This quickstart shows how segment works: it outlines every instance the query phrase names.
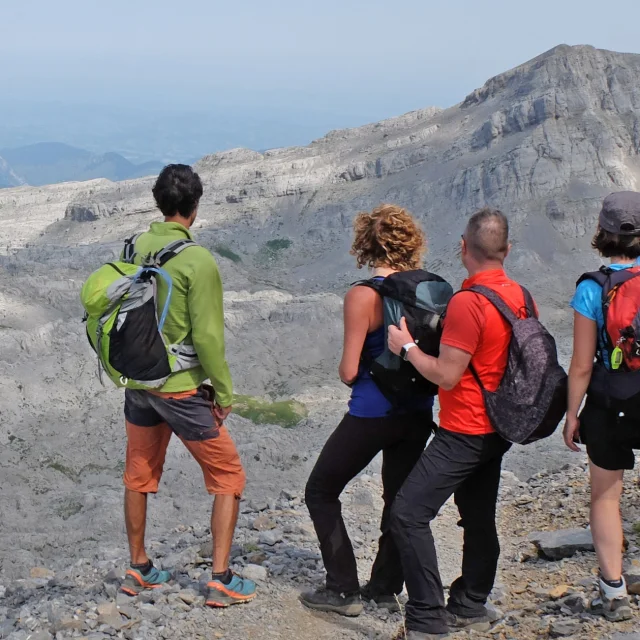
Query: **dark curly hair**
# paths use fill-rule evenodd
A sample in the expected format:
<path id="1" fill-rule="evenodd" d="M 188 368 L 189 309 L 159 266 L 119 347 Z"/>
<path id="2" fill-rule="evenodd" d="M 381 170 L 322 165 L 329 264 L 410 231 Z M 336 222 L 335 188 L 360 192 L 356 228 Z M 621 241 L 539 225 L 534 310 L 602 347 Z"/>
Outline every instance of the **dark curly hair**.
<path id="1" fill-rule="evenodd" d="M 621 257 L 629 259 L 635 259 L 640 257 L 640 237 L 636 236 L 615 234 L 605 230 L 598 226 L 596 233 L 592 240 L 591 246 L 598 251 L 602 257 L 607 258 Z"/>
<path id="2" fill-rule="evenodd" d="M 199 176 L 190 166 L 182 164 L 168 164 L 161 172 L 153 188 L 153 195 L 158 208 L 165 216 L 170 217 L 178 214 L 185 218 L 189 218 L 197 207 L 203 193 L 203 187 Z"/>
<path id="3" fill-rule="evenodd" d="M 359 213 L 354 220 L 355 238 L 350 253 L 356 257 L 358 267 L 386 267 L 400 271 L 406 271 L 421 268 L 426 250 L 426 243 L 424 234 L 419 224 L 404 208 L 390 204 L 381 204 L 372 211 Z"/>

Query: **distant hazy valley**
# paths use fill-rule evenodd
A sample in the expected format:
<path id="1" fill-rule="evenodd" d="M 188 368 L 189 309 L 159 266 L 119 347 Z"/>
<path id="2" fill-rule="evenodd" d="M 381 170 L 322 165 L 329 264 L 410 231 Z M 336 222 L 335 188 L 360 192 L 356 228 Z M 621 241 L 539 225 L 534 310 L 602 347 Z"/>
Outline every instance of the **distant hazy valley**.
<path id="1" fill-rule="evenodd" d="M 354 126 L 377 119 L 368 113 L 329 112 L 250 104 L 242 106 L 223 104 L 214 107 L 194 103 L 194 111 L 166 110 L 162 105 L 141 107 L 33 102 L 16 104 L 4 95 L 0 107 L 0 188 L 28 185 L 32 186 L 101 178 L 117 181 L 154 174 L 160 166 L 170 162 L 194 163 L 205 155 L 231 148 L 242 147 L 258 150 L 306 144 L 335 127 Z"/>
<path id="2" fill-rule="evenodd" d="M 155 173 L 162 167 L 162 163 L 152 161 L 139 164 L 134 164 L 118 153 L 113 152 L 98 154 L 61 143 L 40 143 L 16 148 L 0 149 L 0 188 L 23 186 L 39 186 L 63 182 L 82 181 L 98 178 L 104 178 L 114 181 L 118 181 L 142 177 Z"/>

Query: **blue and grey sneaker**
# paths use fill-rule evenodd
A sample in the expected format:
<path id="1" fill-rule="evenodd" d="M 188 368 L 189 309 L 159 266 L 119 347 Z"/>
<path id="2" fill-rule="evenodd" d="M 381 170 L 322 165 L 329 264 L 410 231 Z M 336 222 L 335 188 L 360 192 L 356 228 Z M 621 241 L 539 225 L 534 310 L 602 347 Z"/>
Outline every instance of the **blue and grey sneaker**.
<path id="1" fill-rule="evenodd" d="M 159 570 L 152 565 L 150 569 L 145 575 L 141 571 L 131 568 L 126 571 L 125 579 L 121 587 L 121 591 L 129 595 L 134 596 L 146 589 L 152 589 L 159 588 L 170 581 L 172 577 L 170 572 L 165 570 Z"/>
<path id="2" fill-rule="evenodd" d="M 224 608 L 236 604 L 240 604 L 248 602 L 252 600 L 256 597 L 256 584 L 250 580 L 232 573 L 232 578 L 229 584 L 224 584 L 220 579 L 214 579 L 207 584 L 208 590 L 208 594 L 205 603 L 207 606 L 215 608 Z"/>

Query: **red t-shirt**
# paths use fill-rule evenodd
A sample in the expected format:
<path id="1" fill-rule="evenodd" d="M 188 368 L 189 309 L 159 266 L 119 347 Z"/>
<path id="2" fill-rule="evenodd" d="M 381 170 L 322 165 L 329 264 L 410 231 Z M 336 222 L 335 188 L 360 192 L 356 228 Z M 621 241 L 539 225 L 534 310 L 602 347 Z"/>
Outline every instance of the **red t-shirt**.
<path id="1" fill-rule="evenodd" d="M 496 391 L 505 371 L 511 334 L 511 327 L 494 306 L 484 297 L 473 292 L 463 292 L 454 296 L 448 306 L 445 318 L 441 343 L 464 351 L 472 355 L 471 362 L 487 390 Z M 439 390 L 440 413 L 440 426 L 451 431 L 468 435 L 482 435 L 494 432 L 487 415 L 481 390 L 468 368 L 458 384 L 451 391 Z M 519 285 L 508 277 L 502 269 L 481 272 L 463 282 L 461 289 L 467 289 L 475 285 L 483 285 L 496 291 L 519 317 L 527 317 L 524 296 Z"/>

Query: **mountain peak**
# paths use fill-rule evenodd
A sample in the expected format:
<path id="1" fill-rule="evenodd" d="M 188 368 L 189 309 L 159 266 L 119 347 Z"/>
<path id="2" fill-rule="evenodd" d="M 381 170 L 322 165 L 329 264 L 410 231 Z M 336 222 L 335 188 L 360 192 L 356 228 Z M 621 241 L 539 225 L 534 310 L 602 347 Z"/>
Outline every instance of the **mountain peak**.
<path id="1" fill-rule="evenodd" d="M 629 69 L 635 74 L 640 68 L 640 54 L 620 53 L 596 48 L 590 45 L 573 45 L 561 44 L 532 59 L 490 79 L 480 88 L 475 90 L 466 97 L 460 107 L 465 108 L 498 96 L 502 99 L 516 101 L 524 95 L 532 93 L 540 93 L 546 90 L 565 89 L 571 85 L 584 88 L 594 81 L 598 83 L 603 79 L 621 73 L 622 70 Z"/>

